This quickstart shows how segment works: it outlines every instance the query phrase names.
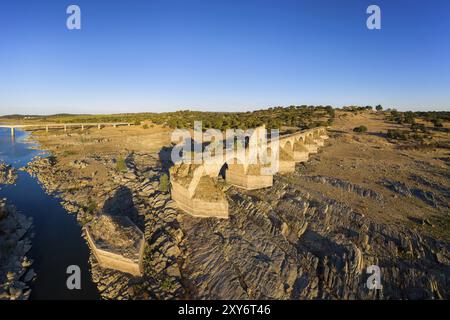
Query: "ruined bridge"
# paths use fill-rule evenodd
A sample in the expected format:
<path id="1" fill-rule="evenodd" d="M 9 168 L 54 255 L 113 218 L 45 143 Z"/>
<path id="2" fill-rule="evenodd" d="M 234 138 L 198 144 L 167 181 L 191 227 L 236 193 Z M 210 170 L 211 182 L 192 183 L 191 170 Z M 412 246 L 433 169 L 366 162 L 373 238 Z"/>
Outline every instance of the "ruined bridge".
<path id="1" fill-rule="evenodd" d="M 262 145 L 261 138 L 265 131 L 265 127 L 258 127 L 248 138 L 248 146 L 239 150 L 231 149 L 226 149 L 220 154 L 207 157 L 199 164 L 186 163 L 182 161 L 178 162 L 170 169 L 171 191 L 172 198 L 180 209 L 196 217 L 209 217 L 228 218 L 228 202 L 222 189 L 223 180 L 227 183 L 243 189 L 250 190 L 265 188 L 273 186 L 273 175 L 278 173 L 283 174 L 294 172 L 296 163 L 308 161 L 309 154 L 317 153 L 319 147 L 324 146 L 324 141 L 328 138 L 325 127 L 320 127 L 281 136 Z M 255 153 L 250 151 L 251 147 L 264 148 Z"/>

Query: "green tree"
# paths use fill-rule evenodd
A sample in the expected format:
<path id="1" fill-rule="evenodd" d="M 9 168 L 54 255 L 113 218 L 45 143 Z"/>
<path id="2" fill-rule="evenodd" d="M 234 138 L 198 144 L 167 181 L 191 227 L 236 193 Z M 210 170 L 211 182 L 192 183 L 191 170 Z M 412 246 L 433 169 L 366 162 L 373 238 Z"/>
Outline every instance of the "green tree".
<path id="1" fill-rule="evenodd" d="M 355 127 L 353 130 L 353 131 L 359 133 L 363 133 L 367 131 L 367 127 L 363 125 L 362 125 L 358 127 Z"/>
<path id="2" fill-rule="evenodd" d="M 435 128 L 439 128 L 443 127 L 443 124 L 441 119 L 437 118 L 432 120 L 433 123 Z"/>
<path id="3" fill-rule="evenodd" d="M 125 172 L 127 169 L 126 162 L 125 164 L 125 159 L 123 158 L 119 158 L 118 160 L 117 158 L 116 165 L 116 169 L 121 172 Z"/>
<path id="4" fill-rule="evenodd" d="M 159 181 L 159 191 L 164 192 L 168 192 L 169 184 L 169 180 L 168 175 L 164 173 L 164 174 L 161 175 Z"/>
<path id="5" fill-rule="evenodd" d="M 383 109 L 383 108 L 380 104 L 378 105 L 374 108 L 378 111 L 382 111 Z"/>

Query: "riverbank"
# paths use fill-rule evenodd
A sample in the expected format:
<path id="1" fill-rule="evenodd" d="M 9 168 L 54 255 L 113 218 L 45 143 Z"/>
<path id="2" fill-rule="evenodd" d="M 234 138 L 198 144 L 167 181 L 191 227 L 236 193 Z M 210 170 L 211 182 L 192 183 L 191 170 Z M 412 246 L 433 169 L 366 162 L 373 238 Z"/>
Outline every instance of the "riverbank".
<path id="1" fill-rule="evenodd" d="M 34 141 L 28 139 L 29 133 L 17 130 L 15 138 L 11 138 L 8 131 L 0 129 L 0 161 L 6 163 L 4 167 L 7 172 L 8 180 L 14 180 L 14 184 L 5 184 L 0 187 L 0 199 L 8 198 L 8 204 L 27 219 L 33 219 L 32 241 L 27 249 L 28 260 L 33 260 L 33 269 L 36 274 L 35 279 L 27 284 L 30 288 L 23 288 L 30 299 L 56 299 L 60 300 L 73 299 L 98 299 L 99 295 L 91 279 L 88 261 L 89 257 L 88 247 L 81 237 L 82 231 L 75 219 L 64 210 L 56 199 L 45 194 L 37 180 L 19 169 L 37 156 L 45 154 Z M 77 265 L 81 270 L 80 278 L 82 285 L 81 290 L 70 290 L 66 283 L 68 275 L 67 270 L 70 265 Z M 15 271 L 15 267 L 2 260 L 0 265 L 7 271 Z M 8 224 L 0 228 L 0 232 L 8 231 L 12 224 Z M 18 243 L 26 243 L 22 238 Z M 24 274 L 19 280 L 23 282 Z M 25 236 L 29 235 L 29 230 Z M 16 273 L 20 275 L 20 270 Z"/>
<path id="2" fill-rule="evenodd" d="M 0 199 L 0 300 L 25 300 L 29 298 L 31 293 L 29 284 L 35 276 L 34 270 L 31 268 L 32 262 L 27 255 L 31 247 L 31 236 L 32 219 L 18 212 L 14 206 L 7 204 L 6 199 Z M 15 183 L 17 179 L 16 170 L 10 165 L 0 162 L 0 188 L 4 185 L 8 184 L 10 185 Z"/>
<path id="3" fill-rule="evenodd" d="M 35 272 L 31 267 L 33 262 L 28 256 L 31 246 L 31 240 L 32 236 L 31 231 L 32 223 L 32 219 L 20 213 L 12 206 L 7 204 L 5 199 L 0 199 L 0 300 L 27 300 L 31 295 L 30 282 L 35 278 Z"/>
<path id="4" fill-rule="evenodd" d="M 164 171 L 157 152 L 129 152 L 125 157 L 123 153 L 99 152 L 92 154 L 68 154 L 64 147 L 46 149 L 54 156 L 47 158 L 37 158 L 22 169 L 37 178 L 47 193 L 58 198 L 64 208 L 75 217 L 82 226 L 103 214 L 127 216 L 145 233 L 146 247 L 144 254 L 144 273 L 142 277 L 133 277 L 127 274 L 109 269 L 101 268 L 91 252 L 89 260 L 93 279 L 103 299 L 163 299 L 180 298 L 185 296 L 178 260 L 182 251 L 181 247 L 182 233 L 177 226 L 179 215 L 167 192 L 159 190 L 159 180 Z"/>

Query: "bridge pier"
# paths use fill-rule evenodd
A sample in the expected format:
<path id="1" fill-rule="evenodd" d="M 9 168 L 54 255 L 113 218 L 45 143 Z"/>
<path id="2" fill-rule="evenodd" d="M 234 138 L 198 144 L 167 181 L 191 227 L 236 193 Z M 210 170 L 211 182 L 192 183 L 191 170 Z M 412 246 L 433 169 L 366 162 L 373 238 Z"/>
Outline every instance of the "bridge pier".
<path id="1" fill-rule="evenodd" d="M 14 127 L 11 127 L 11 137 L 14 137 L 15 135 L 15 131 Z"/>
<path id="2" fill-rule="evenodd" d="M 81 130 L 84 131 L 84 125 L 81 125 Z"/>
<path id="3" fill-rule="evenodd" d="M 67 126 L 65 124 L 64 126 L 64 132 L 68 131 L 67 130 Z"/>
<path id="4" fill-rule="evenodd" d="M 49 130 L 49 126 L 46 126 L 46 131 L 48 134 Z"/>
<path id="5" fill-rule="evenodd" d="M 319 146 L 312 137 L 307 137 L 305 141 L 305 142 L 304 146 L 308 149 L 309 153 L 316 153 L 318 152 L 318 148 Z"/>
<path id="6" fill-rule="evenodd" d="M 101 124 L 98 124 L 98 130 L 102 129 L 101 128 Z"/>
<path id="7" fill-rule="evenodd" d="M 309 156 L 309 150 L 303 143 L 297 142 L 294 145 L 294 161 L 297 162 L 305 162 L 308 160 Z"/>

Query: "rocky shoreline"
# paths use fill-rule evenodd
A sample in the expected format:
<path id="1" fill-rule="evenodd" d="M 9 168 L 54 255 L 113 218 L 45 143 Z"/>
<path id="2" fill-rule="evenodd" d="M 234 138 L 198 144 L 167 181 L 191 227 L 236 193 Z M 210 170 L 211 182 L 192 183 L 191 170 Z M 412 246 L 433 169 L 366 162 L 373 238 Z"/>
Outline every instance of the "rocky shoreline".
<path id="1" fill-rule="evenodd" d="M 23 169 L 37 178 L 47 193 L 59 198 L 64 208 L 69 212 L 77 215 L 77 219 L 81 225 L 89 222 L 97 216 L 104 213 L 112 215 L 124 215 L 131 219 L 144 233 L 147 242 L 144 259 L 144 276 L 139 278 L 120 272 L 100 267 L 92 253 L 90 259 L 92 277 L 98 288 L 103 299 L 168 299 L 184 295 L 180 270 L 177 261 L 181 253 L 179 246 L 182 238 L 182 232 L 177 228 L 179 215 L 168 193 L 159 191 L 159 178 L 163 172 L 158 159 L 152 155 L 135 153 L 128 155 L 125 170 L 117 170 L 115 157 L 103 157 L 91 156 L 71 162 L 68 166 L 59 166 L 54 163 L 52 158 L 43 158 L 37 157 Z M 71 174 L 71 170 L 89 169 L 94 164 L 100 163 L 107 171 L 108 179 L 100 185 L 93 183 L 92 175 L 77 179 Z"/>
<path id="2" fill-rule="evenodd" d="M 35 273 L 31 267 L 32 261 L 26 256 L 31 248 L 31 240 L 32 236 L 31 231 L 32 223 L 32 219 L 26 217 L 20 213 L 12 206 L 7 204 L 5 199 L 1 199 L 0 202 L 0 300 L 25 300 L 29 298 L 31 291 L 28 284 L 35 278 Z"/>
<path id="3" fill-rule="evenodd" d="M 0 185 L 3 184 L 14 184 L 17 178 L 16 170 L 10 165 L 0 162 Z"/>

